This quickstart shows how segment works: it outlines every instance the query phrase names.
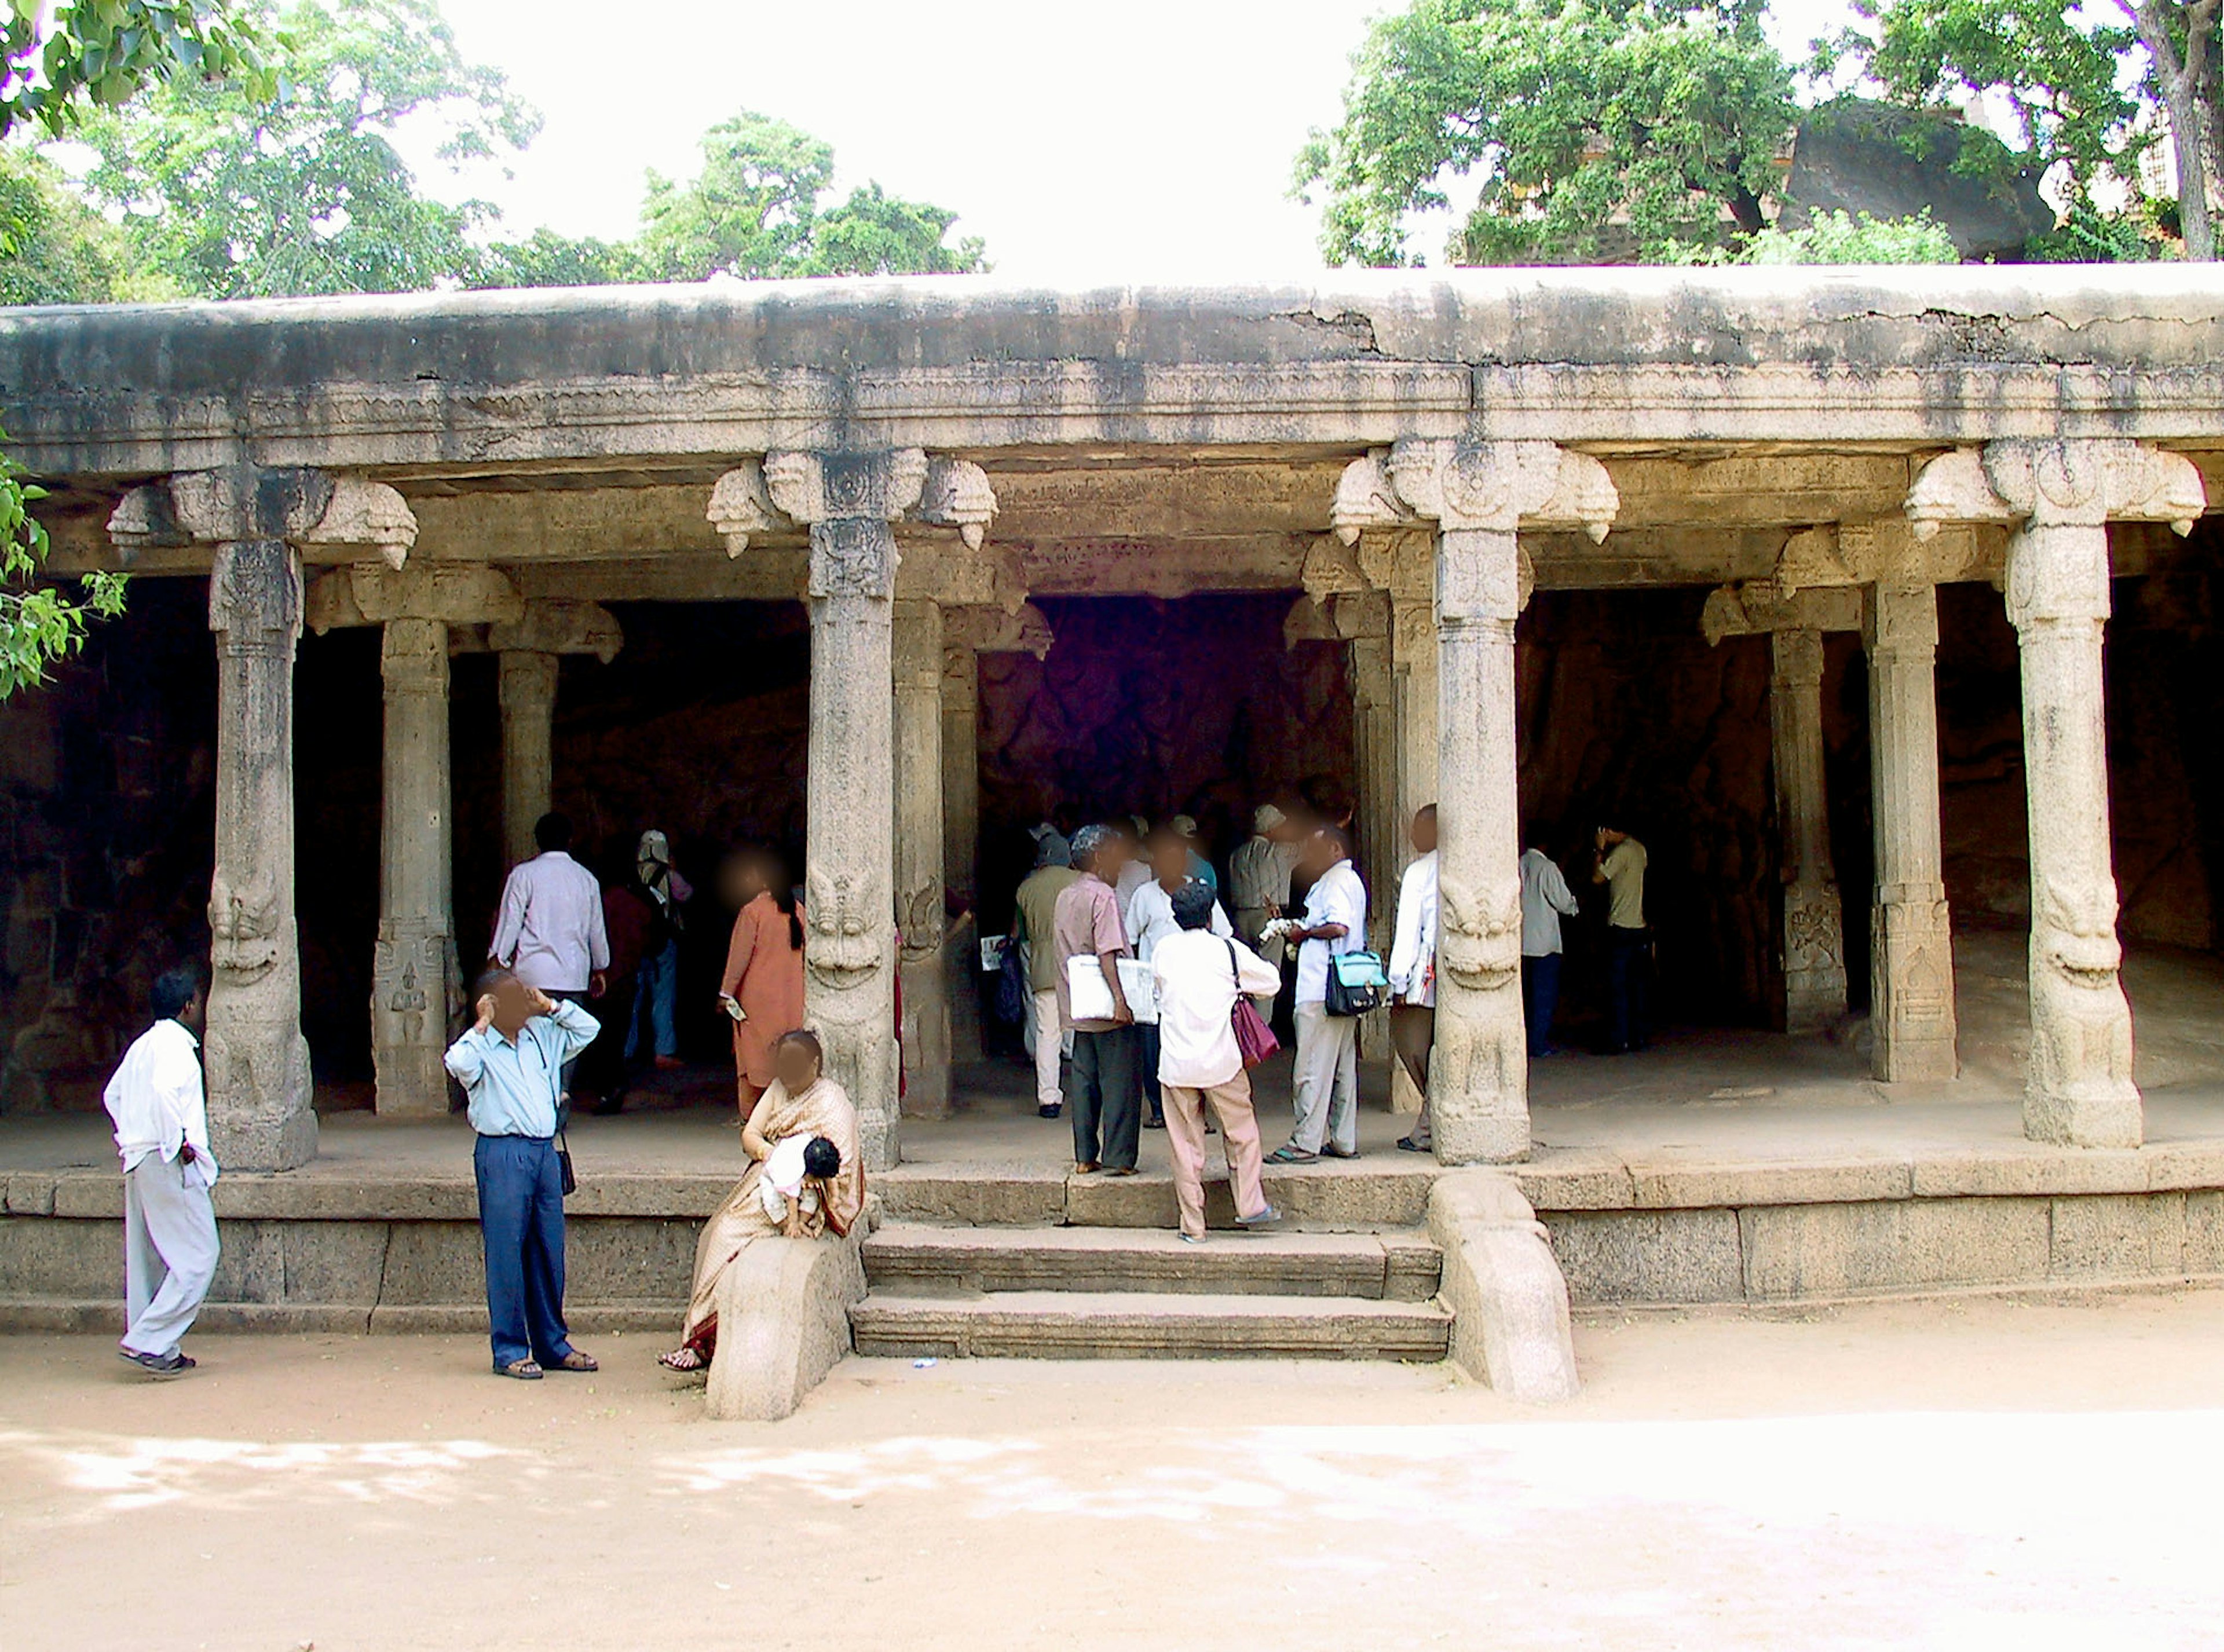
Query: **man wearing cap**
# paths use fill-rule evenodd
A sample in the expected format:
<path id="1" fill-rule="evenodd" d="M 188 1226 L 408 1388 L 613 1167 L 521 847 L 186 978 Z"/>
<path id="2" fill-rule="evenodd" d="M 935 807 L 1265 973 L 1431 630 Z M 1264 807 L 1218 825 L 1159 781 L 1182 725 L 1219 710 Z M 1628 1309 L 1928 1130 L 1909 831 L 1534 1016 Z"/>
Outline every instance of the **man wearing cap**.
<path id="1" fill-rule="evenodd" d="M 1295 826 L 1280 809 L 1269 803 L 1260 806 L 1254 813 L 1254 836 L 1234 851 L 1229 866 L 1234 921 L 1237 933 L 1248 945 L 1256 947 L 1265 924 L 1281 915 L 1289 903 L 1297 856 Z"/>
<path id="2" fill-rule="evenodd" d="M 1186 873 L 1191 879 L 1205 883 L 1217 900 L 1221 893 L 1218 872 L 1203 850 L 1201 832 L 1195 817 L 1185 813 L 1175 815 L 1169 823 L 1169 830 L 1184 843 L 1187 852 Z"/>

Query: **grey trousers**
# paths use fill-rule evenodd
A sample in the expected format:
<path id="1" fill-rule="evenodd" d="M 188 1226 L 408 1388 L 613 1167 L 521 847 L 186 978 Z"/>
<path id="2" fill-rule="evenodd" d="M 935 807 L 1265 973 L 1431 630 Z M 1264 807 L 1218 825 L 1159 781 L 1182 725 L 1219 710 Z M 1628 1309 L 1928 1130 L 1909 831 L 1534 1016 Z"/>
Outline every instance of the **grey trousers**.
<path id="1" fill-rule="evenodd" d="M 1356 1153 L 1357 1049 L 1358 1018 L 1329 1016 L 1323 1003 L 1299 1003 L 1296 1010 L 1297 1043 L 1294 1073 L 1295 1125 L 1290 1144 L 1307 1153 L 1318 1154 L 1330 1140 L 1341 1152 Z"/>
<path id="2" fill-rule="evenodd" d="M 211 1195 L 199 1169 L 177 1159 L 167 1161 L 151 1154 L 125 1175 L 125 1256 L 128 1326 L 121 1344 L 127 1351 L 163 1357 L 172 1354 L 192 1324 L 212 1283 L 219 1256 L 219 1241 Z"/>

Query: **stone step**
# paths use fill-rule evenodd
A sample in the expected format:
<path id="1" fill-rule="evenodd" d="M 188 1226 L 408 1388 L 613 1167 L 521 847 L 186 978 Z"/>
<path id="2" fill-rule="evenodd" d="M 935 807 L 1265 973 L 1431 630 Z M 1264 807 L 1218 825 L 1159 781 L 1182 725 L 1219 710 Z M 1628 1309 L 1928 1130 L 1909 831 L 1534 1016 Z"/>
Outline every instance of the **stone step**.
<path id="1" fill-rule="evenodd" d="M 1174 1231 L 1096 1227 L 954 1228 L 897 1224 L 876 1230 L 863 1247 L 867 1277 L 873 1288 L 915 1296 L 1014 1292 L 1121 1292 L 1133 1294 L 1205 1294 L 1424 1301 L 1436 1294 L 1442 1257 L 1436 1246 L 1418 1234 L 1214 1233 L 1204 1246 L 1186 1244 Z"/>
<path id="2" fill-rule="evenodd" d="M 1437 1361 L 1446 1356 L 1452 1316 L 1437 1304 L 1388 1302 L 1363 1298 L 1119 1292 L 1011 1292 L 959 1299 L 896 1295 L 875 1291 L 850 1310 L 856 1349 L 860 1355 L 887 1357 L 1099 1358 L 1254 1357 Z"/>

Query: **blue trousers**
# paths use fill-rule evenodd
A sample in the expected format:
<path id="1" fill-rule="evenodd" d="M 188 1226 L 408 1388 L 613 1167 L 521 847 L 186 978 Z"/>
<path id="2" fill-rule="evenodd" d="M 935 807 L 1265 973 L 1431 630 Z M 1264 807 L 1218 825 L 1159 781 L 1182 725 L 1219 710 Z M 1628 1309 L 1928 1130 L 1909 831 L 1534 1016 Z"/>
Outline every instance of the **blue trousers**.
<path id="1" fill-rule="evenodd" d="M 516 1136 L 477 1136 L 474 1157 L 484 1259 L 493 1362 L 496 1369 L 530 1357 L 547 1367 L 559 1362 L 572 1351 L 563 1312 L 565 1282 L 565 1226 L 559 1167 L 553 1140 Z"/>
<path id="2" fill-rule="evenodd" d="M 635 991 L 629 1018 L 624 1045 L 624 1058 L 629 1064 L 637 1054 L 641 1018 L 645 1009 L 650 1020 L 655 1056 L 671 1057 L 678 1054 L 676 1021 L 679 965 L 679 949 L 676 939 L 668 940 L 660 951 L 643 957 L 638 969 Z"/>
<path id="3" fill-rule="evenodd" d="M 1559 995 L 1563 953 L 1556 953 L 1522 958 L 1522 966 L 1526 1003 L 1527 1050 L 1532 1057 L 1545 1056 L 1551 1049 L 1551 1035 Z"/>

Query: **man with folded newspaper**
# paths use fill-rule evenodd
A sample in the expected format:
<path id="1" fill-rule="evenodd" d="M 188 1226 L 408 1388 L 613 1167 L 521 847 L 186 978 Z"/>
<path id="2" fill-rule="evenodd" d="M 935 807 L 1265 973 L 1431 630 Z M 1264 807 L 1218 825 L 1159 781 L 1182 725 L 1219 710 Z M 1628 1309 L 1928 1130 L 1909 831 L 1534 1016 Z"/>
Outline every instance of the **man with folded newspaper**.
<path id="1" fill-rule="evenodd" d="M 1059 966 L 1057 985 L 1061 1026 L 1074 1037 L 1065 1098 L 1073 1127 L 1075 1174 L 1106 1173 L 1123 1176 L 1135 1174 L 1140 1140 L 1140 1043 L 1134 1010 L 1120 965 L 1134 966 L 1115 886 L 1128 853 L 1126 838 L 1114 827 L 1091 824 L 1071 837 L 1072 865 L 1082 875 L 1057 896 L 1052 940 Z"/>

